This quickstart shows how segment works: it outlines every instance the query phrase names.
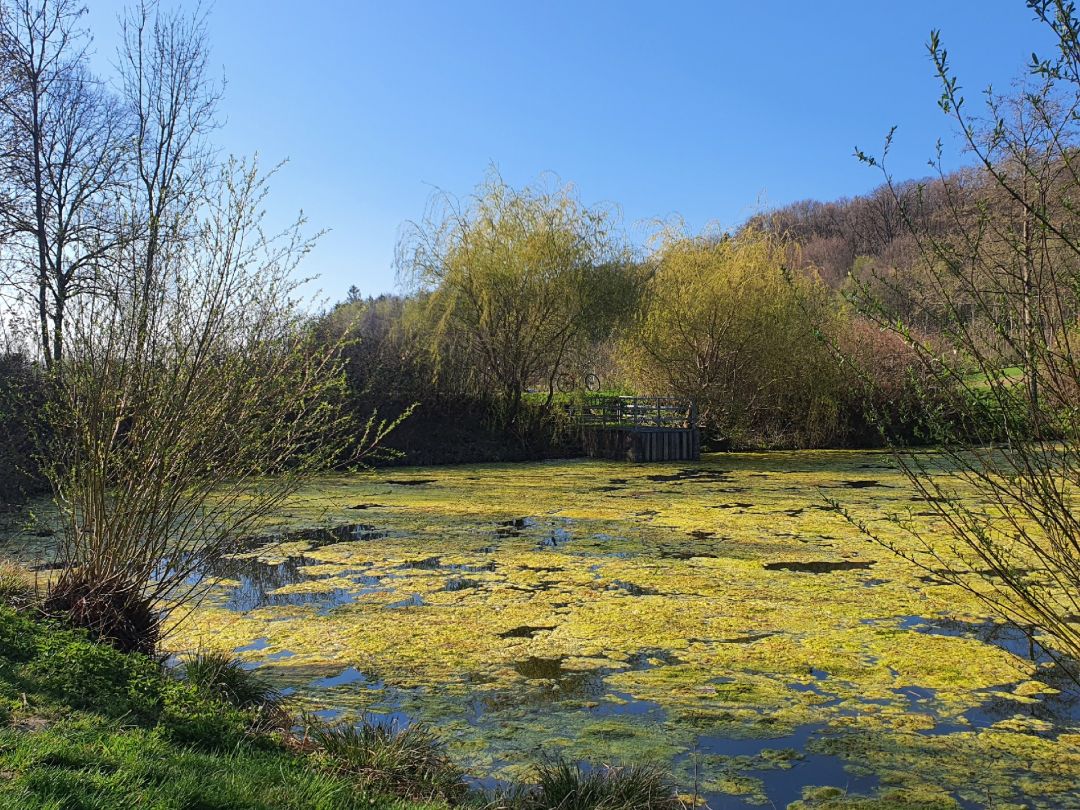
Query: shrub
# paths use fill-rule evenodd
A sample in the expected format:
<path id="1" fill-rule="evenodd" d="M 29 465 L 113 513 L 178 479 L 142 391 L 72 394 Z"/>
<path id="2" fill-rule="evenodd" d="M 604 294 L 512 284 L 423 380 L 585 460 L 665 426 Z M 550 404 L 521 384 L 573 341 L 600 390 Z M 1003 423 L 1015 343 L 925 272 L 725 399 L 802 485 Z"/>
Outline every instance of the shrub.
<path id="1" fill-rule="evenodd" d="M 255 673 L 244 668 L 243 662 L 231 653 L 221 650 L 198 650 L 183 662 L 186 679 L 198 689 L 218 695 L 226 702 L 238 708 L 257 708 L 280 703 L 281 695 L 267 681 Z"/>
<path id="2" fill-rule="evenodd" d="M 786 273 L 788 250 L 777 237 L 748 228 L 736 235 L 709 233 L 693 236 L 677 231 L 667 232 L 653 260 L 656 269 L 649 282 L 648 303 L 623 345 L 626 368 L 639 391 L 695 400 L 706 437 L 723 446 L 815 446 L 835 440 L 838 420 L 837 395 L 843 388 L 837 363 L 816 333 L 832 333 L 840 320 L 834 297 L 815 277 Z"/>
<path id="3" fill-rule="evenodd" d="M 142 584 L 121 572 L 98 578 L 86 577 L 78 568 L 68 567 L 50 588 L 42 606 L 46 614 L 59 617 L 74 627 L 87 630 L 96 638 L 106 642 L 124 652 L 154 653 L 158 640 L 160 627 L 160 614 L 143 594 Z"/>
<path id="4" fill-rule="evenodd" d="M 24 356 L 17 353 L 0 351 L 0 512 L 12 504 L 24 501 L 28 496 L 47 491 L 48 487 L 36 457 L 38 446 L 45 430 L 41 414 L 47 398 L 48 387 L 41 371 Z"/>
<path id="5" fill-rule="evenodd" d="M 937 410 L 945 404 L 934 393 L 933 381 L 923 374 L 917 355 L 900 337 L 863 317 L 853 316 L 836 329 L 834 349 L 841 359 L 841 369 L 844 373 L 839 407 L 845 422 L 843 427 L 847 443 L 856 446 L 879 446 L 889 439 L 911 444 L 923 444 L 931 440 L 925 424 L 927 402 Z"/>
<path id="6" fill-rule="evenodd" d="M 451 800 L 463 798 L 467 792 L 462 771 L 451 763 L 445 755 L 441 741 L 424 726 L 416 724 L 381 723 L 365 717 L 359 725 L 317 726 L 312 732 L 312 738 L 332 768 L 339 773 L 347 773 L 357 778 L 364 788 L 417 798 L 440 798 Z"/>

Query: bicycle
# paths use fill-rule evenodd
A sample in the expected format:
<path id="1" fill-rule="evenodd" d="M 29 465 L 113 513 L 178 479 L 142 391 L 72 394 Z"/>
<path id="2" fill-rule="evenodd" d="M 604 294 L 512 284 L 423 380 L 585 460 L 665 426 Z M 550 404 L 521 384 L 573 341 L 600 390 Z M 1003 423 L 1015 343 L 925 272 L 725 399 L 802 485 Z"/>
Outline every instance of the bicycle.
<path id="1" fill-rule="evenodd" d="M 568 372 L 562 372 L 556 378 L 556 385 L 557 389 L 560 393 L 567 394 L 575 391 L 582 390 L 592 393 L 599 392 L 601 387 L 600 378 L 595 373 L 589 372 L 585 374 L 580 380 L 574 373 Z"/>

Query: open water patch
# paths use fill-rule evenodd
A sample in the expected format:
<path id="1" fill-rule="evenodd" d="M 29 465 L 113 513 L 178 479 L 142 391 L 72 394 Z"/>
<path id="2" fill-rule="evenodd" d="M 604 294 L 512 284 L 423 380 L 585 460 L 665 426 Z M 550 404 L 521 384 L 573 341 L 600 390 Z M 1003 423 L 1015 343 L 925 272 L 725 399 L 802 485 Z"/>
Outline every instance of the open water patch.
<path id="1" fill-rule="evenodd" d="M 839 562 L 821 561 L 785 561 L 762 564 L 764 568 L 771 571 L 782 570 L 800 573 L 823 574 L 841 571 L 860 570 L 867 570 L 875 565 L 875 561 L 852 561 L 848 560 Z"/>
<path id="2" fill-rule="evenodd" d="M 234 652 L 241 653 L 241 652 L 260 651 L 270 646 L 269 638 L 264 637 L 260 637 L 245 645 L 239 646 L 234 648 Z"/>
<path id="3" fill-rule="evenodd" d="M 286 543 L 306 542 L 310 550 L 336 543 L 381 539 L 390 536 L 389 532 L 367 523 L 351 522 L 327 527 L 312 527 L 249 537 L 240 541 L 237 546 L 243 551 L 253 551 L 261 549 L 272 550 L 274 546 Z"/>
<path id="4" fill-rule="evenodd" d="M 347 566 L 331 574 L 310 575 L 306 569 L 321 562 L 302 553 L 271 561 L 255 556 L 225 556 L 209 562 L 206 577 L 223 581 L 219 587 L 224 595 L 222 607 L 237 612 L 247 612 L 270 606 L 295 606 L 318 604 L 327 610 L 354 602 L 359 594 L 371 591 L 379 585 L 381 578 Z M 344 579 L 349 581 L 349 585 L 319 586 L 320 579 L 331 579 L 336 583 Z M 304 588 L 291 588 L 303 584 Z"/>
<path id="5" fill-rule="evenodd" d="M 535 626 L 529 625 L 522 625 L 496 634 L 501 638 L 508 639 L 530 639 L 540 632 L 546 632 L 555 630 L 558 625 L 539 625 Z"/>
<path id="6" fill-rule="evenodd" d="M 1052 725 L 1037 735 L 1053 738 L 1066 731 L 1080 729 L 1080 688 L 1070 674 L 1069 668 L 1076 670 L 1076 664 L 1062 654 L 1047 648 L 1035 637 L 1034 630 L 991 620 L 976 622 L 947 618 L 930 618 L 909 615 L 901 620 L 900 627 L 914 632 L 972 639 L 995 646 L 1036 665 L 1032 680 L 1050 688 L 1029 698 L 1009 693 L 1009 684 L 997 689 L 981 690 L 987 696 L 980 705 L 965 712 L 964 716 L 973 727 L 988 727 L 998 722 L 1016 717 L 1033 718 Z"/>
<path id="7" fill-rule="evenodd" d="M 522 709 L 537 713 L 536 719 L 552 716 L 550 712 L 578 711 L 584 708 L 580 702 L 598 702 L 606 693 L 605 678 L 609 671 L 604 669 L 580 669 L 566 668 L 563 657 L 528 656 L 509 663 L 509 668 L 521 678 L 520 684 L 514 687 L 481 691 L 487 679 L 474 680 L 473 695 L 469 702 L 469 722 L 474 725 L 484 722 L 499 723 L 498 713 L 508 711 L 516 716 Z"/>
<path id="8" fill-rule="evenodd" d="M 386 609 L 401 609 L 423 607 L 426 603 L 420 594 L 412 594 L 412 595 L 385 605 Z"/>
<path id="9" fill-rule="evenodd" d="M 1037 664 L 1053 664 L 1054 656 L 1035 637 L 1033 629 L 1024 629 L 1008 623 L 991 621 L 972 622 L 949 618 L 929 618 L 918 616 L 907 616 L 902 619 L 900 627 L 929 635 L 940 635 L 975 639 L 984 643 L 993 645 L 1005 650 L 1020 658 L 1025 659 Z"/>
<path id="10" fill-rule="evenodd" d="M 533 517 L 520 517 L 499 521 L 496 524 L 495 535 L 502 537 L 516 537 L 531 529 L 537 525 L 537 519 Z"/>
<path id="11" fill-rule="evenodd" d="M 358 686 L 366 689 L 379 690 L 385 688 L 385 684 L 382 680 L 369 676 L 354 666 L 348 666 L 336 675 L 316 679 L 310 683 L 310 687 L 316 689 L 330 689 L 348 686 Z"/>
<path id="12" fill-rule="evenodd" d="M 729 483 L 732 479 L 732 473 L 728 471 L 717 470 L 708 468 L 685 468 L 669 474 L 656 474 L 644 476 L 646 480 L 658 483 L 672 483 L 693 482 L 716 483 Z"/>
<path id="13" fill-rule="evenodd" d="M 870 479 L 848 479 L 840 482 L 840 486 L 853 489 L 876 488 L 892 488 L 890 484 L 885 484 L 878 480 Z"/>
<path id="14" fill-rule="evenodd" d="M 447 580 L 443 590 L 450 592 L 457 592 L 467 590 L 476 589 L 482 587 L 482 583 L 478 580 L 455 577 Z"/>
<path id="15" fill-rule="evenodd" d="M 611 583 L 612 588 L 619 590 L 635 597 L 660 595 L 660 592 L 654 589 L 636 584 L 632 582 L 621 580 L 613 580 Z"/>
<path id="16" fill-rule="evenodd" d="M 566 526 L 555 526 L 538 542 L 537 546 L 538 550 L 555 549 L 565 545 L 573 539 L 571 531 Z"/>
<path id="17" fill-rule="evenodd" d="M 811 744 L 827 731 L 825 725 L 809 724 L 797 728 L 789 734 L 768 738 L 753 737 L 747 738 L 706 734 L 698 737 L 693 750 L 676 759 L 684 773 L 698 769 L 705 784 L 723 782 L 745 785 L 745 793 L 739 795 L 706 789 L 701 794 L 708 807 L 717 808 L 785 807 L 801 799 L 804 788 L 814 786 L 835 787 L 849 793 L 871 793 L 880 786 L 878 776 L 858 774 L 848 770 L 844 759 L 837 754 L 814 751 Z M 756 791 L 745 782 L 749 779 L 758 782 Z"/>
<path id="18" fill-rule="evenodd" d="M 406 562 L 401 566 L 406 569 L 425 570 L 439 570 L 442 566 L 441 558 L 437 556 L 433 556 L 425 558 Z"/>
<path id="19" fill-rule="evenodd" d="M 294 606 L 317 602 L 335 606 L 346 604 L 354 600 L 356 596 L 352 590 L 339 587 L 277 593 L 281 589 L 306 581 L 302 568 L 313 562 L 302 557 L 288 558 L 278 563 L 267 563 L 254 558 L 224 558 L 214 563 L 211 569 L 211 576 L 239 583 L 227 586 L 223 607 L 238 612 L 246 612 L 267 606 Z"/>
<path id="20" fill-rule="evenodd" d="M 712 559 L 719 559 L 718 555 L 714 553 L 695 549 L 682 549 L 678 548 L 664 547 L 658 551 L 658 556 L 663 559 L 667 559 L 687 561 L 697 558 Z"/>

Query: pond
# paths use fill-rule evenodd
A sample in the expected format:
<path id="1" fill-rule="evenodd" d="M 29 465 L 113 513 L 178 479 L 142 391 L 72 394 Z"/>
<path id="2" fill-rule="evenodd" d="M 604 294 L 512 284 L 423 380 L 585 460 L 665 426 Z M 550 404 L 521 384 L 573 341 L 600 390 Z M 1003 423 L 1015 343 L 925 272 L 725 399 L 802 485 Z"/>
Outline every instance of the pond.
<path id="1" fill-rule="evenodd" d="M 1040 808 L 1080 808 L 1080 701 L 1037 642 L 994 620 L 974 597 L 915 567 L 859 533 L 826 505 L 833 497 L 859 519 L 910 513 L 914 520 L 932 520 L 886 454 L 838 452 L 708 455 L 699 463 L 643 465 L 586 460 L 396 470 L 312 480 L 281 514 L 289 532 L 221 563 L 209 598 L 172 641 L 174 647 L 228 646 L 321 718 L 344 721 L 367 714 L 432 725 L 480 785 L 524 776 L 536 760 L 553 755 L 594 762 L 665 762 L 673 768 L 683 793 L 700 795 L 713 808 L 780 806 L 802 799 L 807 807 L 867 796 L 886 806 L 972 807 L 1013 803 Z"/>

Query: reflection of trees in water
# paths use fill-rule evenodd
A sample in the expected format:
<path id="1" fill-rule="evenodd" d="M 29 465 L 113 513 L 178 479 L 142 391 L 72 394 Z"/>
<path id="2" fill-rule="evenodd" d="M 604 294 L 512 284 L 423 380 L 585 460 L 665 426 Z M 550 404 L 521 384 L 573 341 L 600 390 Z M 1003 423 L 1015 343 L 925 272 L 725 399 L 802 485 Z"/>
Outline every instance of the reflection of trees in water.
<path id="1" fill-rule="evenodd" d="M 209 577 L 239 582 L 232 588 L 225 606 L 230 610 L 247 611 L 269 605 L 297 605 L 315 603 L 327 603 L 329 607 L 353 602 L 354 594 L 350 589 L 334 588 L 297 593 L 275 594 L 278 589 L 313 578 L 304 573 L 305 567 L 320 562 L 301 553 L 273 563 L 267 562 L 257 556 L 231 556 L 221 557 L 209 563 L 206 573 Z M 250 549 L 262 549 L 262 553 L 271 554 L 279 544 L 294 542 L 306 542 L 310 550 L 334 543 L 381 539 L 389 534 L 370 524 L 351 523 L 327 528 L 311 529 L 252 539 L 246 546 Z M 377 577 L 354 576 L 360 586 L 377 584 Z"/>
<path id="2" fill-rule="evenodd" d="M 276 597 L 271 592 L 288 585 L 297 583 L 305 579 L 301 569 L 311 562 L 302 555 L 297 557 L 290 557 L 277 564 L 265 563 L 256 558 L 222 558 L 211 565 L 209 574 L 213 577 L 236 581 L 240 584 L 232 588 L 226 605 L 229 609 L 245 611 L 272 604 L 295 604 L 312 601 L 318 594 L 290 594 Z"/>
<path id="3" fill-rule="evenodd" d="M 1062 652 L 1047 650 L 1036 636 L 1037 630 L 991 620 L 977 622 L 948 618 L 925 619 L 912 617 L 910 629 L 922 633 L 976 639 L 983 643 L 996 646 L 1018 657 L 1039 665 L 1032 679 L 1045 684 L 1053 690 L 1041 693 L 1035 702 L 1021 700 L 1005 694 L 990 694 L 980 706 L 965 712 L 966 718 L 976 726 L 985 727 L 1017 715 L 1028 716 L 1055 724 L 1055 729 L 1041 732 L 1041 736 L 1055 737 L 1066 730 L 1061 724 L 1080 725 L 1080 689 L 1069 672 L 1077 667 Z"/>

